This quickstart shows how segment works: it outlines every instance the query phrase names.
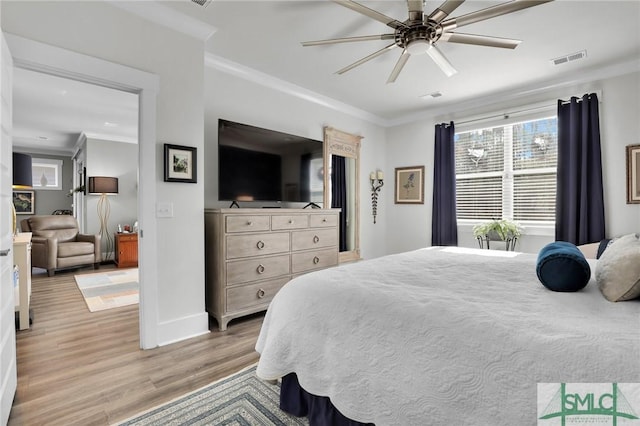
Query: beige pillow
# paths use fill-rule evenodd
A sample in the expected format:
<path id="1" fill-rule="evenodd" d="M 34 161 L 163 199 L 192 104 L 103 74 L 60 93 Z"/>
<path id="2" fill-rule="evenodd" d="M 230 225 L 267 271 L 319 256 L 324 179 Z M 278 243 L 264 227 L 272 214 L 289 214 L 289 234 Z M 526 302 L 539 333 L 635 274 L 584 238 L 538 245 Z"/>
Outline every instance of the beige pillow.
<path id="1" fill-rule="evenodd" d="M 605 251 L 597 262 L 596 271 L 596 281 L 600 290 L 606 299 L 613 302 L 630 300 L 640 297 L 640 234 L 629 234 L 618 239 Z"/>
<path id="2" fill-rule="evenodd" d="M 591 244 L 586 244 L 578 246 L 577 245 L 578 248 L 583 254 L 587 259 L 596 259 L 599 246 L 600 243 L 589 243 Z"/>

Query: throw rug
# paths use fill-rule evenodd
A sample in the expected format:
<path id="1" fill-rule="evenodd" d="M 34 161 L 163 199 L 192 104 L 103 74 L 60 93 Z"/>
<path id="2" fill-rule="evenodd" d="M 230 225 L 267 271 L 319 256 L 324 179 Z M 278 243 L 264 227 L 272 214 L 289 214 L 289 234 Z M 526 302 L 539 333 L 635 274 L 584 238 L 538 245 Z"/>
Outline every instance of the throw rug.
<path id="1" fill-rule="evenodd" d="M 89 310 L 93 312 L 136 304 L 139 304 L 139 293 L 138 268 L 130 268 L 132 269 L 112 270 L 106 272 L 78 275 L 74 276 L 76 283 L 82 294 Z"/>
<path id="2" fill-rule="evenodd" d="M 120 423 L 119 426 L 200 425 L 308 425 L 307 419 L 294 417 L 280 410 L 279 403 L 280 383 L 270 384 L 259 379 L 255 374 L 256 366 L 254 365 L 241 371 L 179 398 Z"/>

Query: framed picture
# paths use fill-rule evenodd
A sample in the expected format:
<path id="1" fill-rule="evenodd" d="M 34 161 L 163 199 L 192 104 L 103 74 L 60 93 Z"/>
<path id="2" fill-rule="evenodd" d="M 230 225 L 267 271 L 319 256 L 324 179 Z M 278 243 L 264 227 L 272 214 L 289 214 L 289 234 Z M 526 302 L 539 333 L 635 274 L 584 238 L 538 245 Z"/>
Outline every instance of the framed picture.
<path id="1" fill-rule="evenodd" d="M 31 215 L 35 214 L 35 191 L 13 191 L 13 202 L 16 214 L 20 214 Z"/>
<path id="2" fill-rule="evenodd" d="M 627 184 L 627 204 L 640 204 L 640 145 L 630 145 L 626 147 L 626 162 Z"/>
<path id="3" fill-rule="evenodd" d="M 395 168 L 395 204 L 424 204 L 424 166 L 415 166 L 411 167 L 407 167 Z"/>
<path id="4" fill-rule="evenodd" d="M 197 183 L 197 148 L 177 145 L 164 144 L 164 182 L 171 182 Z"/>

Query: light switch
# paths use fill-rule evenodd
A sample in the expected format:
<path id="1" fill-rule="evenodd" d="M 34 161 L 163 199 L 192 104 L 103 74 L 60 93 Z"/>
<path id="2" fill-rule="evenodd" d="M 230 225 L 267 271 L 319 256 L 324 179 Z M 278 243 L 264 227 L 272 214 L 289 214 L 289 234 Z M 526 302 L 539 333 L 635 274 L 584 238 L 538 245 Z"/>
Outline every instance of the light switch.
<path id="1" fill-rule="evenodd" d="M 158 202 L 156 205 L 156 217 L 159 218 L 170 218 L 174 216 L 173 209 L 173 203 L 169 202 Z"/>

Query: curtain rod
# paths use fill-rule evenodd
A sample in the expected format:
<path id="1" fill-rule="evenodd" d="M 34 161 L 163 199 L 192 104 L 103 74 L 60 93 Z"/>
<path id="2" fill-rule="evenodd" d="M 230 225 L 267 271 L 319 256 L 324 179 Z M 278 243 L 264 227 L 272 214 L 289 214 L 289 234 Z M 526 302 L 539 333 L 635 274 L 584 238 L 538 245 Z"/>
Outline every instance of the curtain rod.
<path id="1" fill-rule="evenodd" d="M 498 118 L 508 119 L 512 115 L 525 113 L 557 107 L 557 100 L 548 100 L 539 103 L 535 106 L 530 107 L 514 111 L 508 111 L 491 115 L 468 119 L 469 120 L 457 121 L 453 120 L 456 126 L 468 124 Z M 598 101 L 602 103 L 602 90 L 595 90 L 589 91 L 589 95 L 594 93 L 598 96 Z M 575 97 L 582 98 L 582 96 L 572 96 Z M 563 100 L 562 100 L 564 102 L 568 102 Z"/>
<path id="2" fill-rule="evenodd" d="M 549 104 L 545 104 L 540 106 L 529 108 L 513 111 L 507 111 L 503 113 L 492 115 L 461 121 L 454 121 L 454 125 L 462 125 L 476 122 L 481 121 L 485 121 L 490 119 L 501 118 L 508 119 L 512 115 L 526 113 L 536 111 L 536 110 L 547 109 L 555 107 L 556 105 Z"/>

